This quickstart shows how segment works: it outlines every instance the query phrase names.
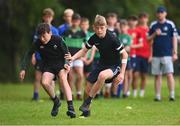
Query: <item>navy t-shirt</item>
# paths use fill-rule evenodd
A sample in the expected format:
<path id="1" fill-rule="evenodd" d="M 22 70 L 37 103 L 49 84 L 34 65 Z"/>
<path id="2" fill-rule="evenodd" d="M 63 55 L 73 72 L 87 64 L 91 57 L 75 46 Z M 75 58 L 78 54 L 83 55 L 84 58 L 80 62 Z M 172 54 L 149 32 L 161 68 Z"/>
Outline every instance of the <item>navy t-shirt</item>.
<path id="1" fill-rule="evenodd" d="M 150 26 L 149 35 L 152 35 L 156 30 L 157 29 L 159 28 L 161 31 L 161 35 L 157 36 L 155 36 L 153 45 L 153 56 L 156 57 L 168 56 L 172 56 L 172 52 L 173 46 L 172 40 L 173 36 L 177 34 L 177 31 L 173 22 L 169 20 L 167 20 L 163 23 L 161 23 L 157 21 L 152 22 Z"/>

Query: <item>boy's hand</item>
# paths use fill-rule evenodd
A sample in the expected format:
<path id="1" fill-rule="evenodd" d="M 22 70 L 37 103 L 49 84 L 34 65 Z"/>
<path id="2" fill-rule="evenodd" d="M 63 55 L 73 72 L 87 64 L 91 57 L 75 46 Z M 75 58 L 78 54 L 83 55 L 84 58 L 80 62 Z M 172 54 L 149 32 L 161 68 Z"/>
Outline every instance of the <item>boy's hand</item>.
<path id="1" fill-rule="evenodd" d="M 64 58 L 69 61 L 72 61 L 72 57 L 70 53 L 66 54 L 65 54 Z"/>
<path id="2" fill-rule="evenodd" d="M 177 53 L 174 53 L 172 57 L 173 61 L 173 62 L 177 60 L 178 58 Z"/>
<path id="3" fill-rule="evenodd" d="M 64 67 L 67 72 L 71 71 L 70 70 L 70 65 L 68 64 L 64 64 Z"/>
<path id="4" fill-rule="evenodd" d="M 119 85 L 124 79 L 124 73 L 120 73 L 113 81 L 113 82 L 115 85 Z"/>
<path id="5" fill-rule="evenodd" d="M 21 81 L 23 81 L 25 76 L 25 70 L 21 70 L 19 74 L 19 77 Z"/>
<path id="6" fill-rule="evenodd" d="M 33 53 L 31 60 L 32 65 L 34 66 L 36 63 L 35 53 L 34 55 Z"/>
<path id="7" fill-rule="evenodd" d="M 157 36 L 161 35 L 161 29 L 159 28 L 158 29 L 157 28 L 155 32 Z"/>

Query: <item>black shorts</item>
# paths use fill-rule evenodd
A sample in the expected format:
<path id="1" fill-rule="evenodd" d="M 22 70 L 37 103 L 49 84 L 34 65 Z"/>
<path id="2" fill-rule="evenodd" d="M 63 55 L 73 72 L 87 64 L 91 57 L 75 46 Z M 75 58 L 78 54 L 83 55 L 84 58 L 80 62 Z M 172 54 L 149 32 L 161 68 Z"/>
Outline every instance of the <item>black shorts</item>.
<path id="1" fill-rule="evenodd" d="M 55 75 L 55 76 L 58 75 L 59 71 L 60 73 L 60 70 L 64 69 L 64 64 L 56 64 L 52 65 L 44 65 L 43 70 L 43 74 L 45 72 L 49 72 Z"/>
<path id="2" fill-rule="evenodd" d="M 93 67 L 92 68 L 92 63 L 88 65 L 84 65 L 84 73 L 88 73 L 91 72 Z"/>
<path id="3" fill-rule="evenodd" d="M 43 64 L 42 60 L 37 60 L 35 66 L 34 65 L 35 70 L 42 72 L 43 70 Z"/>
<path id="4" fill-rule="evenodd" d="M 128 60 L 126 68 L 126 70 L 131 70 L 132 69 L 132 65 L 130 60 Z"/>
<path id="5" fill-rule="evenodd" d="M 149 64 L 148 63 L 148 59 L 146 58 L 140 57 L 142 56 L 137 56 L 136 59 L 136 66 L 134 70 L 136 72 L 147 73 L 148 72 L 148 68 Z"/>
<path id="6" fill-rule="evenodd" d="M 93 84 L 96 82 L 100 72 L 106 69 L 111 69 L 113 73 L 113 77 L 112 78 L 105 81 L 105 83 L 111 83 L 116 76 L 120 73 L 120 69 L 119 65 L 106 66 L 99 64 L 98 65 L 95 69 L 94 68 L 88 77 L 87 80 L 88 81 Z"/>
<path id="7" fill-rule="evenodd" d="M 133 70 L 134 71 L 136 67 L 137 62 L 136 61 L 136 57 L 131 57 L 130 59 L 131 67 Z"/>

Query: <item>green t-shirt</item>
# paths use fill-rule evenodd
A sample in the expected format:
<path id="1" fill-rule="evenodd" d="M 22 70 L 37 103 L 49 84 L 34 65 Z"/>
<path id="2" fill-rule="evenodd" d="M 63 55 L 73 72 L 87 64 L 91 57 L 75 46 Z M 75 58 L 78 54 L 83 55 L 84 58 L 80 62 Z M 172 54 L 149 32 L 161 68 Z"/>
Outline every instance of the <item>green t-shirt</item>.
<path id="1" fill-rule="evenodd" d="M 85 37 L 86 37 L 85 33 L 79 29 L 78 28 L 76 32 L 74 32 L 70 29 L 66 31 L 65 32 L 63 35 L 63 37 L 65 40 L 66 45 L 71 48 L 77 48 L 81 49 L 82 47 L 83 42 L 85 41 Z"/>
<path id="2" fill-rule="evenodd" d="M 132 39 L 130 35 L 126 34 L 121 34 L 120 33 L 119 38 L 125 47 L 126 46 L 130 46 L 131 45 L 131 41 Z M 130 60 L 130 57 L 128 57 L 128 60 Z"/>

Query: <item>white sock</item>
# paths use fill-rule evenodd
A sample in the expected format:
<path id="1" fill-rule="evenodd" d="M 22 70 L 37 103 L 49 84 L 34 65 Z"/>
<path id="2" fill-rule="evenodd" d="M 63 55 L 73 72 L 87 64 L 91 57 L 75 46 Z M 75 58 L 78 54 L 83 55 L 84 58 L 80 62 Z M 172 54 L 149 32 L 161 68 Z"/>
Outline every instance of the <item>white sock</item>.
<path id="1" fill-rule="evenodd" d="M 127 96 L 130 96 L 131 92 L 129 90 L 127 93 Z"/>
<path id="2" fill-rule="evenodd" d="M 80 95 L 81 95 L 81 91 L 78 91 L 77 94 Z"/>
<path id="3" fill-rule="evenodd" d="M 175 94 L 174 90 L 172 91 L 170 91 L 170 96 L 171 98 L 175 98 Z"/>
<path id="4" fill-rule="evenodd" d="M 144 90 L 140 90 L 140 97 L 144 97 Z"/>
<path id="5" fill-rule="evenodd" d="M 137 90 L 135 88 L 133 91 L 133 97 L 137 97 Z"/>
<path id="6" fill-rule="evenodd" d="M 161 95 L 160 94 L 156 94 L 156 98 L 159 100 L 161 100 Z"/>

